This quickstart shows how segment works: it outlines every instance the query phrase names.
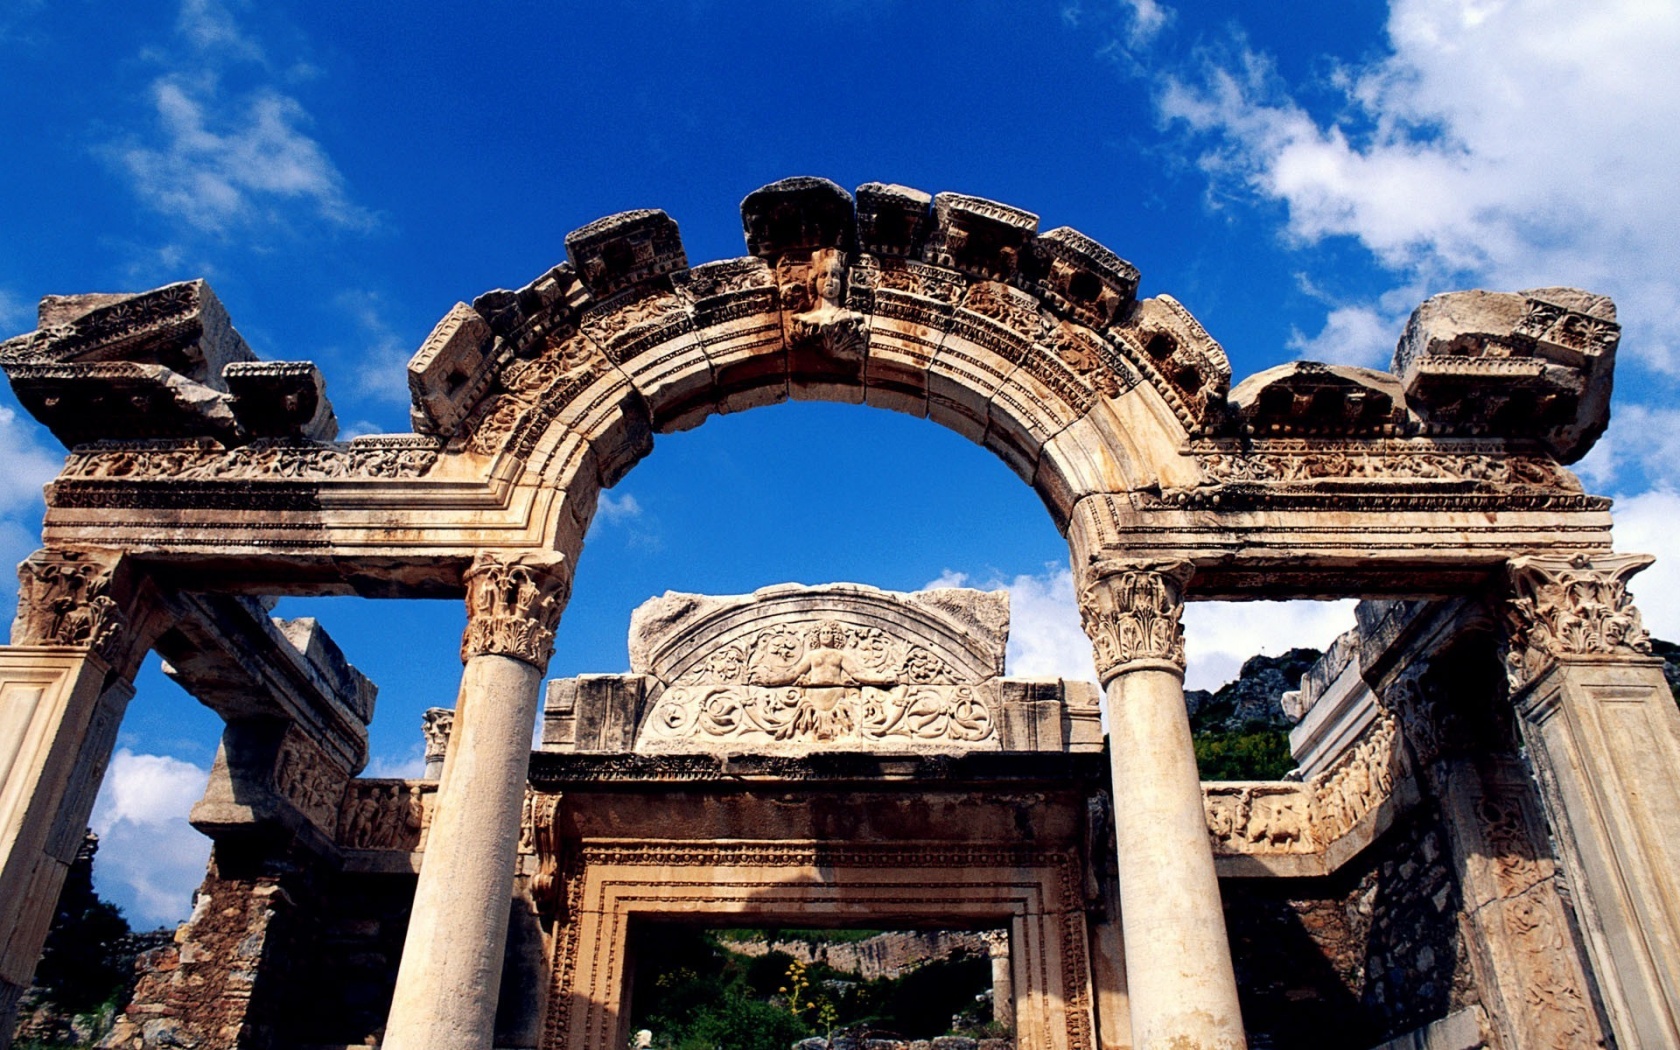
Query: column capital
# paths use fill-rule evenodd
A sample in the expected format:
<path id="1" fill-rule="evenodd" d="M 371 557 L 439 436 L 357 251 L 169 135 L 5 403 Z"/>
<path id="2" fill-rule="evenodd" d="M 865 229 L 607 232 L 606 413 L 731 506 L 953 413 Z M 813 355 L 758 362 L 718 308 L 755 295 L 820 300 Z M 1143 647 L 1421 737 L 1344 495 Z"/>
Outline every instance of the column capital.
<path id="1" fill-rule="evenodd" d="M 18 566 L 19 598 L 11 635 L 13 645 L 55 645 L 85 647 L 114 668 L 122 664 L 131 633 L 129 619 L 113 594 L 113 580 L 122 559 L 116 552 L 42 549 L 29 556 Z"/>
<path id="2" fill-rule="evenodd" d="M 1174 671 L 1182 677 L 1186 665 L 1181 620 L 1185 588 L 1194 572 L 1194 565 L 1184 561 L 1144 562 L 1101 561 L 1090 566 L 1083 575 L 1078 596 L 1082 627 L 1092 642 L 1098 674 L 1105 686 L 1123 671 L 1147 667 Z"/>
<path id="3" fill-rule="evenodd" d="M 1507 670 L 1514 691 L 1534 681 L 1555 660 L 1582 656 L 1649 655 L 1651 643 L 1627 586 L 1628 579 L 1654 562 L 1651 555 L 1596 553 L 1540 554 L 1514 557 L 1507 564 L 1510 592 L 1506 605 L 1508 643 Z"/>
<path id="4" fill-rule="evenodd" d="M 462 644 L 463 663 L 478 655 L 502 655 L 519 659 L 543 671 L 552 655 L 555 632 L 570 593 L 571 563 L 563 554 L 550 551 L 530 551 L 510 555 L 493 552 L 481 552 L 464 575 L 468 621 Z"/>

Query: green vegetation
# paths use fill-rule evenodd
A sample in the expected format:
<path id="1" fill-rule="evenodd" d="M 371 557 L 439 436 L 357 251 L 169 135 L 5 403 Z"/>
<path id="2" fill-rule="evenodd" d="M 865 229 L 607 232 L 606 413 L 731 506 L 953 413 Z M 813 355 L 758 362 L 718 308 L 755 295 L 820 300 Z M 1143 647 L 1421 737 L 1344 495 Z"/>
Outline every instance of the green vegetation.
<path id="1" fill-rule="evenodd" d="M 821 940 L 831 942 L 860 940 L 878 931 L 711 931 L 681 926 L 649 925 L 633 931 L 635 957 L 639 960 L 633 988 L 631 1030 L 650 1029 L 656 1050 L 785 1050 L 799 1039 L 862 1026 L 908 1038 L 929 1038 L 950 1032 L 954 1014 L 974 1011 L 977 995 L 991 988 L 990 961 L 984 957 L 962 957 L 929 963 L 895 979 L 860 980 L 818 964 L 803 964 L 781 951 L 750 957 L 729 951 L 727 946 L 752 941 Z"/>
<path id="2" fill-rule="evenodd" d="M 1244 662 L 1238 678 L 1213 693 L 1194 691 L 1187 694 L 1196 757 L 1201 779 L 1211 781 L 1280 779 L 1295 767 L 1288 745 L 1289 722 L 1283 715 L 1280 704 L 1282 693 L 1299 688 L 1301 677 L 1322 655 L 1316 650 L 1296 648 L 1277 657 L 1255 656 Z"/>

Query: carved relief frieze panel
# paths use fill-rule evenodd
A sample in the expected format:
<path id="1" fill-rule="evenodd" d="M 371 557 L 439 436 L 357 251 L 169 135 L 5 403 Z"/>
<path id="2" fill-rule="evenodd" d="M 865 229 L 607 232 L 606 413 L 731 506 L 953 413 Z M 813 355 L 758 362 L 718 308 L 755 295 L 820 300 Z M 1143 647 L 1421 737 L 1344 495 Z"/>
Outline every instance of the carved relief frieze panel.
<path id="1" fill-rule="evenodd" d="M 996 683 L 959 683 L 951 667 L 925 646 L 893 637 L 879 627 L 848 625 L 829 618 L 814 625 L 778 625 L 718 648 L 662 692 L 645 727 L 637 749 L 652 750 L 697 739 L 720 744 L 872 745 L 881 742 L 958 746 L 995 745 Z"/>

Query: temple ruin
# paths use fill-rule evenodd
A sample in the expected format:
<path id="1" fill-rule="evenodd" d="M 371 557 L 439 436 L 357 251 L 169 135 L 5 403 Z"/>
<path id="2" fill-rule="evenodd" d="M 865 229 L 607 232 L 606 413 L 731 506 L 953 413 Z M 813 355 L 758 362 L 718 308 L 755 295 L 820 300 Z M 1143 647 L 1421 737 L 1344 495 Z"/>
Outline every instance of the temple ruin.
<path id="1" fill-rule="evenodd" d="M 257 361 L 202 280 L 131 295 L 49 296 L 35 331 L 0 344 L 0 361 L 20 401 L 71 450 L 48 492 L 42 549 L 21 566 L 19 613 L 0 657 L 0 1044 L 34 966 L 145 654 L 158 651 L 183 686 L 227 721 L 210 784 L 192 819 L 215 847 L 194 915 L 149 970 L 109 1046 L 615 1049 L 627 1045 L 627 930 L 672 919 L 1007 929 L 1007 986 L 1021 1050 L 1429 1047 L 1433 1050 L 1680 1047 L 1680 716 L 1627 588 L 1649 556 L 1613 552 L 1608 500 L 1586 493 L 1569 469 L 1605 429 L 1619 328 L 1609 299 L 1568 288 L 1447 294 L 1421 304 L 1400 336 L 1391 372 L 1296 361 L 1232 383 L 1224 350 L 1176 299 L 1137 298 L 1138 270 L 1101 245 L 1013 206 L 957 194 L 795 177 L 754 191 L 742 204 L 748 256 L 690 267 L 673 220 L 653 209 L 608 216 L 566 237 L 567 260 L 516 291 L 496 290 L 450 308 L 410 362 L 413 433 L 339 441 L 321 373 L 310 363 Z M 636 613 L 630 673 L 543 681 L 595 501 L 668 432 L 791 397 L 871 405 L 933 419 L 993 451 L 1038 493 L 1068 548 L 1103 694 L 1082 683 L 1004 677 L 1007 599 L 975 591 L 776 586 L 738 597 L 665 594 Z M 1183 696 L 1185 601 L 1359 597 L 1358 628 L 1338 640 L 1290 698 L 1295 779 L 1200 783 Z M 315 621 L 271 618 L 271 597 L 325 594 L 466 600 L 458 706 L 427 715 L 427 778 L 362 779 L 376 692 Z"/>

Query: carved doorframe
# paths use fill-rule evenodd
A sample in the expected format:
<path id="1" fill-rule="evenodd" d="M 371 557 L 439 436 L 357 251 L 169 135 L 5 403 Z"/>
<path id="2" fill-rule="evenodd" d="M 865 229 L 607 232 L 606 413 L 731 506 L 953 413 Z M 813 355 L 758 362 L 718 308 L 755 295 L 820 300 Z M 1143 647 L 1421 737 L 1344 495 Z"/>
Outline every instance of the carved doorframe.
<path id="1" fill-rule="evenodd" d="M 541 1044 L 544 1050 L 606 1050 L 624 1045 L 627 1038 L 628 929 L 631 921 L 650 918 L 785 921 L 858 920 L 875 923 L 884 917 L 965 923 L 1008 922 L 1018 1050 L 1091 1050 L 1095 1047 L 1092 1001 L 1093 989 L 1078 858 L 1067 852 L 982 844 L 834 845 L 810 841 L 630 840 L 595 839 L 572 845 L 565 853 L 551 959 L 551 985 Z"/>

